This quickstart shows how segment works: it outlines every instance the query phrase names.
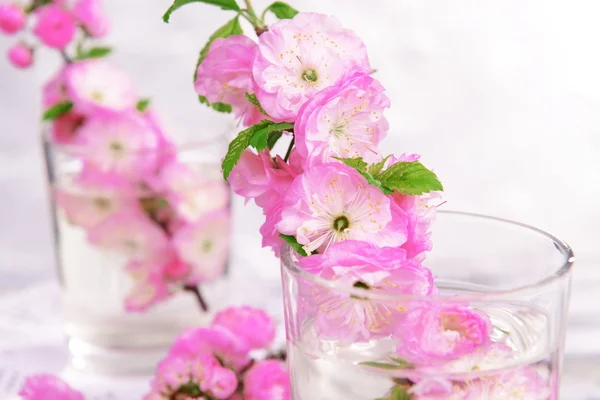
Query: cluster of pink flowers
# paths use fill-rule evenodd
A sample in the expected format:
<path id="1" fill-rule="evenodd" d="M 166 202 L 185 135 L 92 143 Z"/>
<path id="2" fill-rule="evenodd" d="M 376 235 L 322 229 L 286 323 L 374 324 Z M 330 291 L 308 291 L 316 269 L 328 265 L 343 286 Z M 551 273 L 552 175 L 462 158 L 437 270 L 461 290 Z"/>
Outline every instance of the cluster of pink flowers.
<path id="1" fill-rule="evenodd" d="M 275 335 L 275 326 L 269 316 L 260 310 L 244 306 L 226 309 L 216 314 L 211 326 L 189 330 L 181 334 L 176 340 L 165 359 L 160 362 L 157 368 L 155 377 L 151 383 L 151 392 L 143 398 L 147 400 L 165 400 L 177 398 L 199 399 L 260 400 L 290 400 L 290 386 L 288 373 L 284 365 L 274 356 L 255 361 L 250 353 L 262 352 L 267 354 Z"/>
<path id="2" fill-rule="evenodd" d="M 0 32 L 9 35 L 15 35 L 26 32 L 29 24 L 37 42 L 29 42 L 21 39 L 8 50 L 7 55 L 10 62 L 17 68 L 26 68 L 32 66 L 34 59 L 34 51 L 36 47 L 42 45 L 50 48 L 64 51 L 77 37 L 78 29 L 82 30 L 87 36 L 94 38 L 103 38 L 108 30 L 109 24 L 101 6 L 101 0 L 77 0 L 73 2 L 60 0 L 52 1 L 32 1 L 30 5 L 23 6 L 16 2 L 10 1 L 6 3 L 0 3 Z"/>
<path id="3" fill-rule="evenodd" d="M 80 168 L 66 182 L 62 175 L 54 190 L 54 198 L 61 212 L 70 223 L 85 230 L 88 241 L 94 246 L 123 255 L 127 261 L 123 268 L 131 278 L 132 287 L 123 304 L 128 311 L 142 311 L 182 289 L 194 289 L 197 285 L 217 279 L 224 274 L 228 252 L 229 226 L 229 190 L 215 173 L 190 166 L 179 159 L 173 142 L 168 138 L 146 99 L 138 99 L 131 77 L 108 62 L 103 56 L 108 54 L 108 48 L 87 46 L 88 40 L 103 37 L 107 32 L 108 24 L 98 0 L 78 0 L 74 2 L 57 0 L 43 2 L 35 1 L 24 10 L 13 3 L 0 5 L 0 28 L 6 33 L 15 33 L 25 29 L 27 15 L 35 18 L 34 33 L 45 46 L 61 51 L 65 63 L 43 88 L 42 99 L 44 119 L 48 121 L 47 139 L 53 144 L 55 153 L 67 156 L 77 161 Z M 71 55 L 68 46 L 79 35 L 78 44 Z"/>
<path id="4" fill-rule="evenodd" d="M 396 357 L 416 370 L 437 368 L 441 371 L 456 361 L 489 353 L 499 345 L 492 340 L 493 327 L 489 316 L 467 304 L 444 301 L 440 296 L 431 271 L 423 265 L 427 252 L 431 250 L 430 227 L 440 200 L 441 185 L 433 173 L 420 164 L 418 155 L 384 156 L 378 146 L 390 129 L 384 114 L 390 103 L 382 85 L 373 77 L 365 45 L 353 32 L 343 28 L 335 18 L 315 13 L 299 13 L 292 18 L 280 20 L 267 29 L 257 29 L 258 43 L 243 35 L 235 35 L 215 40 L 198 68 L 195 88 L 207 103 L 226 103 L 247 129 L 233 142 L 223 164 L 224 174 L 234 191 L 248 201 L 253 200 L 264 211 L 265 223 L 260 229 L 264 246 L 270 246 L 278 256 L 285 239 L 295 251 L 300 267 L 318 277 L 335 283 L 340 290 L 306 282 L 299 288 L 298 313 L 302 319 L 311 318 L 318 338 L 348 344 L 392 337 L 397 342 Z M 446 382 L 413 380 L 410 394 L 417 399 L 457 398 L 501 398 L 506 393 L 535 392 L 538 400 L 548 398 L 547 386 L 537 372 L 530 369 L 487 379 L 465 382 Z M 293 137 L 285 157 L 276 156 L 273 149 L 278 138 Z M 512 349 L 502 353 L 510 360 Z M 275 136 L 279 129 L 288 133 Z"/>
<path id="5" fill-rule="evenodd" d="M 278 354 L 272 355 L 268 352 L 275 336 L 275 326 L 272 320 L 264 311 L 245 306 L 228 308 L 216 314 L 211 326 L 192 329 L 182 333 L 175 341 L 167 356 L 158 364 L 155 376 L 150 383 L 151 391 L 143 397 L 144 400 L 199 399 L 230 400 L 290 400 L 290 383 L 287 369 Z M 19 394 L 23 400 L 85 400 L 84 395 L 70 387 L 67 383 L 52 375 L 35 375 L 27 378 Z M 260 359 L 254 358 L 250 355 L 259 352 L 265 355 Z"/>

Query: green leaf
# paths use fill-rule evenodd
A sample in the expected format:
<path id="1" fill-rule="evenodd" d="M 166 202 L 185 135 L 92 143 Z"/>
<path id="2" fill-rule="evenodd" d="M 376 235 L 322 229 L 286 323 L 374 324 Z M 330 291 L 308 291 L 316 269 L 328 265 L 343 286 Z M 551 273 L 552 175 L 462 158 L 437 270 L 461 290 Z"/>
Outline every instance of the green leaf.
<path id="1" fill-rule="evenodd" d="M 393 363 L 375 362 L 361 362 L 359 365 L 387 370 L 398 370 L 407 369 L 407 365 L 401 365 Z"/>
<path id="2" fill-rule="evenodd" d="M 272 132 L 274 133 L 270 133 L 267 140 L 267 144 L 270 150 L 272 150 L 276 144 L 283 134 L 283 132 Z"/>
<path id="3" fill-rule="evenodd" d="M 443 187 L 441 183 L 433 172 L 429 170 L 418 161 L 412 162 L 400 162 L 393 165 L 375 177 L 385 187 L 390 190 L 397 190 L 400 194 L 414 195 L 418 195 L 432 191 L 442 191 Z"/>
<path id="4" fill-rule="evenodd" d="M 288 4 L 284 2 L 277 1 L 269 6 L 263 13 L 263 19 L 267 12 L 272 12 L 277 18 L 282 19 L 292 19 L 297 15 L 299 11 L 298 11 Z"/>
<path id="5" fill-rule="evenodd" d="M 343 158 L 333 157 L 336 159 L 343 162 L 346 165 L 351 167 L 355 169 L 359 172 L 366 172 L 368 164 L 364 161 L 362 157 L 354 158 Z"/>
<path id="6" fill-rule="evenodd" d="M 370 165 L 368 169 L 369 174 L 373 175 L 374 176 L 380 173 L 388 159 L 392 156 L 388 155 L 381 161 L 377 163 Z"/>
<path id="7" fill-rule="evenodd" d="M 266 125 L 263 127 L 253 132 L 250 142 L 250 145 L 259 151 L 263 150 L 264 148 L 268 146 L 268 141 L 269 135 L 283 132 L 283 131 L 292 129 L 294 125 L 287 123 L 276 123 L 269 121 L 265 120 Z"/>
<path id="8" fill-rule="evenodd" d="M 389 359 L 396 364 L 399 365 L 405 366 L 407 368 L 412 368 L 412 363 L 411 363 L 407 360 L 403 358 L 394 356 L 389 356 Z"/>
<path id="9" fill-rule="evenodd" d="M 209 4 L 219 6 L 224 10 L 241 11 L 235 0 L 175 0 L 163 16 L 163 21 L 168 23 L 170 19 L 171 14 L 175 11 L 183 6 L 188 4 L 197 2 Z"/>
<path id="10" fill-rule="evenodd" d="M 412 396 L 408 393 L 407 388 L 399 386 L 396 386 L 392 391 L 391 393 L 390 400 L 410 400 Z"/>
<path id="11" fill-rule="evenodd" d="M 95 47 L 88 50 L 83 50 L 79 49 L 78 54 L 76 58 L 76 60 L 81 60 L 93 58 L 100 58 L 106 56 L 112 52 L 112 48 L 106 47 Z"/>
<path id="12" fill-rule="evenodd" d="M 136 107 L 139 112 L 145 112 L 147 109 L 150 103 L 150 99 L 146 98 L 139 100 Z"/>
<path id="13" fill-rule="evenodd" d="M 302 245 L 298 243 L 295 237 L 290 235 L 285 235 L 280 233 L 280 237 L 290 245 L 296 252 L 302 256 L 307 256 L 307 254 Z"/>
<path id="14" fill-rule="evenodd" d="M 43 120 L 54 120 L 59 117 L 70 111 L 73 107 L 73 103 L 69 101 L 65 102 L 59 103 L 46 110 L 43 115 Z"/>
<path id="15" fill-rule="evenodd" d="M 245 95 L 248 100 L 253 104 L 258 107 L 259 111 L 263 114 L 267 116 L 269 116 L 267 112 L 265 111 L 256 97 L 256 96 L 257 95 L 253 94 L 246 93 Z"/>
<path id="16" fill-rule="evenodd" d="M 194 82 L 196 81 L 198 68 L 202 62 L 203 62 L 207 55 L 213 42 L 219 38 L 225 38 L 234 35 L 238 35 L 243 34 L 243 30 L 239 22 L 239 15 L 234 18 L 221 27 L 215 32 L 211 35 L 208 41 L 205 45 L 200 52 L 199 58 L 197 62 L 196 67 L 194 74 Z"/>
<path id="17" fill-rule="evenodd" d="M 232 106 L 228 104 L 219 102 L 216 102 L 211 105 L 213 109 L 219 112 L 226 113 L 231 113 L 232 111 Z"/>
<path id="18" fill-rule="evenodd" d="M 199 95 L 198 98 L 200 103 L 205 104 L 208 106 L 210 106 L 210 102 L 205 96 Z"/>
<path id="19" fill-rule="evenodd" d="M 228 151 L 222 163 L 223 175 L 226 181 L 234 166 L 237 164 L 237 163 L 243 152 L 250 144 L 253 135 L 258 131 L 273 123 L 274 122 L 265 120 L 254 125 L 239 133 L 235 139 L 230 142 Z"/>

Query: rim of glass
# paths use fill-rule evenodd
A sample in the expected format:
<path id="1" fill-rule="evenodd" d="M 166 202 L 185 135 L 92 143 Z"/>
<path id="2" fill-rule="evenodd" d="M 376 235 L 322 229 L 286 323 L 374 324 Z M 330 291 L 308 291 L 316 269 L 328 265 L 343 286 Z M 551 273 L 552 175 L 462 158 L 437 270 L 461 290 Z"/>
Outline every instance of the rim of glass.
<path id="1" fill-rule="evenodd" d="M 153 153 L 177 153 L 196 150 L 217 145 L 228 145 L 232 130 L 225 130 L 215 135 L 203 140 L 198 140 L 186 141 L 182 143 L 174 143 L 169 146 L 158 146 L 154 148 L 141 148 L 134 151 L 126 151 L 130 154 Z M 69 144 L 63 144 L 55 142 L 51 137 L 50 124 L 45 124 L 42 130 L 42 140 L 48 146 L 69 154 L 75 154 L 77 155 L 84 154 L 88 151 L 83 145 Z"/>
<path id="2" fill-rule="evenodd" d="M 461 216 L 489 221 L 493 221 L 525 229 L 542 236 L 551 241 L 559 253 L 563 254 L 563 260 L 556 270 L 542 279 L 528 284 L 515 287 L 510 289 L 496 290 L 486 287 L 487 291 L 447 296 L 437 296 L 395 295 L 377 291 L 367 291 L 363 289 L 340 285 L 333 281 L 324 279 L 311 274 L 300 268 L 297 261 L 293 257 L 292 248 L 287 244 L 283 245 L 281 253 L 281 265 L 292 275 L 326 288 L 358 297 L 381 301 L 416 300 L 435 302 L 442 300 L 446 302 L 487 301 L 528 294 L 530 290 L 536 290 L 551 284 L 568 275 L 572 269 L 575 259 L 574 252 L 567 243 L 555 236 L 545 231 L 526 224 L 502 218 L 473 213 L 457 211 L 440 210 L 439 213 L 447 215 Z"/>

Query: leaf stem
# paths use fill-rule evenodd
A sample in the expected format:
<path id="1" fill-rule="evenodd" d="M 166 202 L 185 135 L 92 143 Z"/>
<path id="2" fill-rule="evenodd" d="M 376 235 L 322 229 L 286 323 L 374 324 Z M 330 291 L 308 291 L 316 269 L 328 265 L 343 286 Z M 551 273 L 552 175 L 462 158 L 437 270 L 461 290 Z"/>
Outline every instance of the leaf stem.
<path id="1" fill-rule="evenodd" d="M 285 155 L 284 160 L 286 162 L 288 162 L 289 159 L 292 151 L 295 144 L 295 136 L 293 136 L 289 146 Z"/>
<path id="2" fill-rule="evenodd" d="M 193 285 L 184 285 L 184 290 L 189 292 L 194 295 L 194 296 L 198 302 L 203 312 L 208 312 L 209 309 L 207 304 L 202 295 L 200 292 L 200 290 L 197 286 Z"/>
<path id="3" fill-rule="evenodd" d="M 242 14 L 253 26 L 258 37 L 269 29 L 268 28 L 263 21 L 263 18 L 259 18 L 254 9 L 252 5 L 251 0 L 244 0 L 246 6 L 246 10 L 242 10 Z"/>
<path id="4" fill-rule="evenodd" d="M 63 60 L 66 64 L 70 64 L 74 62 L 73 61 L 71 57 L 67 54 L 65 50 L 61 50 L 60 53 Z"/>

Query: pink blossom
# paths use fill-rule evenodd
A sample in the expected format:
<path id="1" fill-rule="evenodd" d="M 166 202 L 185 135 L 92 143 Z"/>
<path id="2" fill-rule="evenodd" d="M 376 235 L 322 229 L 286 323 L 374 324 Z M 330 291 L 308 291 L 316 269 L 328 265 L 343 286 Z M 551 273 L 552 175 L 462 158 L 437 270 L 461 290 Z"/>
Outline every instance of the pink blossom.
<path id="1" fill-rule="evenodd" d="M 247 200 L 255 198 L 267 192 L 270 187 L 262 157 L 247 148 L 242 154 L 238 162 L 232 170 L 228 178 L 228 181 L 233 191 Z"/>
<path id="2" fill-rule="evenodd" d="M 296 178 L 285 196 L 281 222 L 276 225 L 281 233 L 295 236 L 299 243 L 303 244 L 306 252 L 310 253 L 316 250 L 323 252 L 333 243 L 345 240 L 362 240 L 377 244 L 380 239 L 377 234 L 382 232 L 392 220 L 390 201 L 378 188 L 368 184 L 365 178 L 354 169 L 338 163 L 322 165 L 312 168 Z M 406 241 L 406 230 L 397 230 L 386 235 L 386 246 L 399 246 Z"/>
<path id="3" fill-rule="evenodd" d="M 477 349 L 473 352 L 464 356 L 441 365 L 437 365 L 431 368 L 425 369 L 437 374 L 462 373 L 468 372 L 501 369 L 511 364 L 515 364 L 515 353 L 513 349 L 504 343 L 498 342 L 492 342 L 487 346 L 483 346 Z"/>
<path id="4" fill-rule="evenodd" d="M 9 35 L 14 34 L 22 30 L 25 26 L 27 20 L 27 16 L 23 8 L 13 3 L 5 3 L 0 5 L 0 31 L 4 33 Z"/>
<path id="5" fill-rule="evenodd" d="M 227 329 L 217 326 L 209 328 L 197 328 L 189 329 L 180 334 L 173 344 L 169 352 L 170 357 L 196 358 L 199 354 L 208 353 L 214 354 L 228 366 L 237 370 L 247 366 L 250 362 L 249 354 L 250 350 L 247 342 Z"/>
<path id="6" fill-rule="evenodd" d="M 167 251 L 169 244 L 168 238 L 162 229 L 144 215 L 129 213 L 118 213 L 108 217 L 98 225 L 88 232 L 88 237 L 91 243 L 97 246 L 124 254 L 131 260 L 146 260 L 151 259 Z"/>
<path id="7" fill-rule="evenodd" d="M 258 363 L 251 368 L 247 373 L 244 379 L 244 398 L 247 400 L 291 400 L 290 387 L 290 381 L 287 369 L 280 362 L 273 360 L 266 360 Z"/>
<path id="8" fill-rule="evenodd" d="M 220 368 L 216 367 L 213 371 L 211 379 L 207 385 L 207 389 L 205 390 L 212 398 L 221 399 L 229 399 L 232 394 L 234 393 L 238 385 L 237 375 L 231 370 L 227 368 Z"/>
<path id="9" fill-rule="evenodd" d="M 258 50 L 257 44 L 245 35 L 236 35 L 224 39 L 220 38 L 214 41 L 206 57 L 198 68 L 195 86 L 197 93 L 207 98 L 211 103 L 218 102 L 231 105 L 236 116 L 242 118 L 244 125 L 249 126 L 259 122 L 266 118 L 257 107 L 248 101 L 245 95 L 254 93 L 254 88 L 252 76 L 252 65 Z"/>
<path id="10" fill-rule="evenodd" d="M 179 216 L 188 222 L 195 222 L 212 212 L 227 208 L 230 200 L 230 192 L 227 186 L 222 180 L 211 176 L 200 169 L 196 170 L 174 158 L 164 164 L 155 178 L 151 182 L 152 187 L 157 191 L 163 194 L 176 211 Z"/>
<path id="11" fill-rule="evenodd" d="M 421 261 L 425 258 L 425 252 L 430 251 L 432 247 L 430 227 L 435 219 L 437 207 L 440 201 L 440 196 L 438 192 L 433 192 L 418 196 L 411 196 L 400 194 L 396 191 L 392 196 L 394 202 L 403 210 L 406 217 L 407 240 L 402 246 L 407 252 L 408 257 L 416 260 Z"/>
<path id="12" fill-rule="evenodd" d="M 144 119 L 132 112 L 123 114 L 92 118 L 88 118 L 78 132 L 82 152 L 86 162 L 86 167 L 105 173 L 120 176 L 131 179 L 140 179 L 155 171 L 157 161 L 156 156 L 157 138 Z"/>
<path id="13" fill-rule="evenodd" d="M 469 400 L 489 399 L 492 400 L 516 399 L 527 400 L 549 400 L 553 394 L 555 397 L 557 393 L 552 393 L 547 380 L 543 379 L 537 371 L 530 367 L 510 370 L 497 375 L 484 377 L 472 381 L 468 381 L 462 385 L 465 395 L 460 399 Z"/>
<path id="14" fill-rule="evenodd" d="M 84 28 L 87 34 L 94 38 L 102 38 L 107 34 L 110 24 L 108 18 L 104 13 L 102 7 L 102 0 L 77 0 L 74 5 L 72 10 L 75 18 Z"/>
<path id="15" fill-rule="evenodd" d="M 7 54 L 8 58 L 12 65 L 18 68 L 24 69 L 30 67 L 33 63 L 33 53 L 32 49 L 28 46 L 22 43 L 18 43 L 9 48 Z"/>
<path id="16" fill-rule="evenodd" d="M 271 247 L 277 257 L 279 257 L 281 248 L 284 243 L 283 239 L 281 239 L 279 230 L 277 229 L 277 225 L 281 220 L 281 215 L 283 208 L 283 200 L 274 203 L 268 208 L 264 209 L 266 218 L 264 223 L 260 228 L 260 233 L 262 236 L 262 247 Z"/>
<path id="17" fill-rule="evenodd" d="M 321 90 L 333 85 L 351 70 L 370 72 L 370 68 L 366 48 L 363 42 L 351 31 L 343 28 L 336 18 L 316 13 L 300 13 L 290 20 L 281 20 L 272 25 L 269 30 L 259 37 L 259 51 L 253 67 L 253 74 L 257 89 L 256 95 L 265 111 L 276 120 L 281 121 L 294 122 L 299 110 L 307 100 Z"/>
<path id="18" fill-rule="evenodd" d="M 67 100 L 66 93 L 65 79 L 66 73 L 66 69 L 62 68 L 43 86 L 42 95 L 42 104 L 45 109 L 47 109 L 59 103 Z"/>
<path id="19" fill-rule="evenodd" d="M 180 259 L 191 266 L 191 273 L 187 280 L 188 284 L 198 283 L 217 279 L 223 275 L 228 255 L 230 228 L 230 217 L 227 210 L 219 210 L 206 215 L 195 223 L 184 226 L 175 232 L 173 236 L 173 243 Z"/>
<path id="20" fill-rule="evenodd" d="M 65 214 L 68 220 L 74 224 L 89 229 L 94 227 L 109 217 L 118 213 L 131 214 L 141 214 L 141 210 L 138 202 L 135 193 L 113 186 L 108 183 L 84 182 L 80 182 L 74 187 L 64 190 L 58 188 L 54 189 L 56 203 Z"/>
<path id="21" fill-rule="evenodd" d="M 193 359 L 184 357 L 168 356 L 158 364 L 155 376 L 151 383 L 151 392 L 144 398 L 149 400 L 154 399 L 166 400 L 180 397 L 175 397 L 176 394 L 192 394 L 185 391 L 186 387 L 191 383 L 203 391 L 209 388 L 215 371 L 220 368 L 218 360 L 209 353 L 198 353 Z"/>
<path id="22" fill-rule="evenodd" d="M 68 384 L 57 377 L 52 375 L 34 375 L 26 378 L 26 379 L 19 393 L 23 400 L 84 400 L 83 394 L 71 388 Z"/>
<path id="23" fill-rule="evenodd" d="M 33 31 L 36 36 L 47 46 L 61 50 L 64 50 L 74 37 L 76 32 L 75 22 L 72 15 L 62 7 L 60 5 L 51 3 L 36 10 L 37 21 Z"/>
<path id="24" fill-rule="evenodd" d="M 190 265 L 176 258 L 174 258 L 164 263 L 161 269 L 163 275 L 165 279 L 174 280 L 179 280 L 184 278 L 189 275 L 191 269 Z"/>
<path id="25" fill-rule="evenodd" d="M 312 97 L 301 107 L 295 127 L 296 143 L 299 154 L 304 158 L 307 165 L 316 165 L 321 163 L 336 162 L 335 158 L 356 158 L 361 157 L 368 163 L 376 162 L 379 158 L 377 146 L 387 133 L 389 126 L 383 114 L 384 109 L 389 107 L 390 103 L 381 84 L 366 74 L 356 74 L 339 84 L 323 90 Z"/>
<path id="26" fill-rule="evenodd" d="M 102 60 L 88 60 L 74 63 L 67 69 L 65 82 L 69 98 L 73 101 L 75 111 L 91 116 L 95 116 L 99 113 L 110 113 L 121 112 L 134 109 L 137 101 L 131 77 Z"/>
<path id="27" fill-rule="evenodd" d="M 68 112 L 53 120 L 50 130 L 51 135 L 50 138 L 56 143 L 62 145 L 68 145 L 77 146 L 79 143 L 79 138 L 78 131 L 86 119 L 80 114 L 73 112 Z"/>
<path id="28" fill-rule="evenodd" d="M 425 366 L 435 365 L 463 357 L 489 345 L 492 326 L 489 317 L 483 313 L 464 306 L 444 304 L 439 305 L 433 302 L 428 302 L 419 307 L 410 310 L 402 324 L 397 327 L 395 335 L 399 341 L 397 352 L 400 356 L 414 363 Z"/>
<path id="29" fill-rule="evenodd" d="M 254 349 L 263 349 L 268 347 L 274 339 L 276 331 L 275 325 L 270 317 L 264 311 L 247 306 L 231 307 L 221 311 L 215 315 L 212 325 L 221 327 L 230 331 L 243 340 L 245 340 L 249 348 Z"/>
<path id="30" fill-rule="evenodd" d="M 376 248 L 364 242 L 347 241 L 331 246 L 326 254 L 319 254 L 301 258 L 299 262 L 303 269 L 322 278 L 335 282 L 341 289 L 337 290 L 316 287 L 307 292 L 309 308 L 316 310 L 316 329 L 320 338 L 328 338 L 340 340 L 345 343 L 360 341 L 367 341 L 371 339 L 390 335 L 398 322 L 413 307 L 405 300 L 386 301 L 367 298 L 369 293 L 383 293 L 394 295 L 428 296 L 435 292 L 432 275 L 429 270 L 416 263 L 406 260 L 403 249 L 387 247 Z M 343 288 L 365 289 L 365 298 L 349 292 Z"/>

